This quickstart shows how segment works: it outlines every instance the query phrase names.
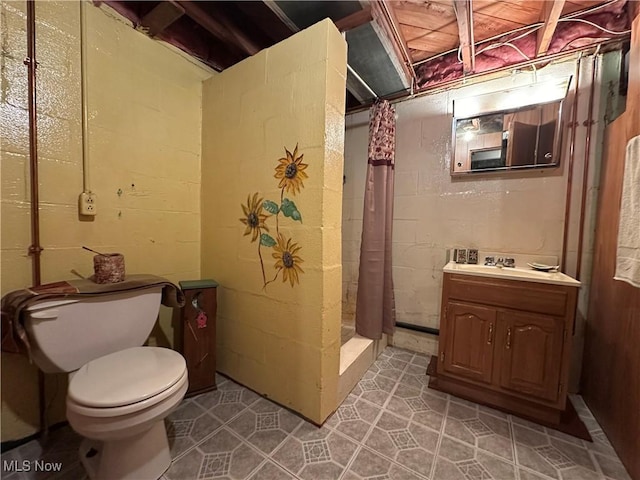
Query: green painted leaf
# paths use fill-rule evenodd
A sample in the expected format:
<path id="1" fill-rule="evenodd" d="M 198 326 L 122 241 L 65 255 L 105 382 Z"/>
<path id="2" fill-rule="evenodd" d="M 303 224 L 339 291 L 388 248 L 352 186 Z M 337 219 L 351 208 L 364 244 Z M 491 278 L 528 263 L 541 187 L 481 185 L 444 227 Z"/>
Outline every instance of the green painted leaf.
<path id="1" fill-rule="evenodd" d="M 286 217 L 289 217 L 296 221 L 300 221 L 302 224 L 302 219 L 301 214 L 297 208 L 294 202 L 286 198 L 284 198 L 282 202 L 281 210 Z"/>
<path id="2" fill-rule="evenodd" d="M 272 247 L 276 245 L 276 243 L 275 239 L 268 234 L 264 233 L 262 233 L 260 239 L 260 244 L 267 247 Z"/>
<path id="3" fill-rule="evenodd" d="M 265 200 L 262 205 L 264 209 L 268 212 L 272 214 L 277 214 L 280 208 L 279 208 L 278 204 L 274 202 L 269 200 Z"/>

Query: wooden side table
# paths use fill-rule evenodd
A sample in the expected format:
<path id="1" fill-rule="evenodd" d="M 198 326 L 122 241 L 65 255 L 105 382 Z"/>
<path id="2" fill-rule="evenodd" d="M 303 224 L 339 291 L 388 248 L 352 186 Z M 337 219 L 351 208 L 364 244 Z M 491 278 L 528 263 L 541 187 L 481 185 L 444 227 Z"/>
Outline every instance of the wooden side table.
<path id="1" fill-rule="evenodd" d="M 193 395 L 216 389 L 215 377 L 216 367 L 216 318 L 217 300 L 216 295 L 218 283 L 213 280 L 208 280 L 183 281 L 178 283 L 184 292 L 186 301 L 185 305 L 174 318 L 174 349 L 180 352 L 185 358 L 187 364 L 189 385 L 187 396 Z"/>

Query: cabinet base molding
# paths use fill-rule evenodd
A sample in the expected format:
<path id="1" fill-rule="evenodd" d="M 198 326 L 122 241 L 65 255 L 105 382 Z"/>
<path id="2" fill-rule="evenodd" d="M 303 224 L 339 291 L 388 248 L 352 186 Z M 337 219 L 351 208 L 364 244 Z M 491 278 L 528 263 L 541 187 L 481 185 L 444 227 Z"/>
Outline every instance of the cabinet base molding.
<path id="1" fill-rule="evenodd" d="M 437 357 L 432 356 L 427 372 L 429 376 L 429 388 L 453 395 L 483 405 L 513 414 L 531 421 L 585 440 L 592 441 L 591 437 L 585 425 L 579 418 L 571 402 L 567 399 L 565 411 L 561 411 L 504 394 L 489 390 L 482 390 L 465 382 L 442 376 L 437 375 Z"/>

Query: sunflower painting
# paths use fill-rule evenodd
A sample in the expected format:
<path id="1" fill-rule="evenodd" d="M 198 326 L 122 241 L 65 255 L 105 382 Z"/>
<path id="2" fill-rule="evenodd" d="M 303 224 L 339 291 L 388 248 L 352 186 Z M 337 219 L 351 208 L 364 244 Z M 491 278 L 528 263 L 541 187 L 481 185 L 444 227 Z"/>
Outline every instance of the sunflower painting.
<path id="1" fill-rule="evenodd" d="M 279 202 L 265 200 L 256 193 L 247 196 L 247 205 L 241 204 L 243 217 L 239 219 L 245 226 L 244 236 L 251 236 L 252 243 L 259 239 L 258 246 L 258 254 L 262 271 L 263 289 L 276 280 L 282 273 L 282 282 L 288 282 L 293 287 L 300 282 L 300 274 L 305 273 L 299 265 L 304 262 L 299 253 L 302 248 L 291 238 L 286 238 L 280 231 L 280 216 L 302 223 L 302 216 L 293 200 L 285 197 L 285 193 L 293 195 L 299 194 L 304 187 L 304 180 L 309 177 L 305 171 L 309 165 L 302 162 L 304 155 L 298 152 L 298 144 L 291 153 L 285 146 L 285 157 L 280 158 L 276 167 L 274 177 L 279 180 L 280 197 Z M 268 281 L 262 251 L 263 247 L 273 249 L 272 256 L 275 260 L 274 269 L 276 274 Z M 275 231 L 277 240 L 272 237 L 266 222 L 270 217 L 275 217 Z"/>
<path id="2" fill-rule="evenodd" d="M 244 217 L 239 220 L 246 225 L 244 236 L 251 234 L 252 235 L 251 242 L 255 242 L 262 230 L 269 231 L 268 227 L 266 226 L 265 222 L 269 215 L 263 214 L 263 199 L 258 197 L 258 193 L 255 193 L 252 198 L 248 194 L 247 201 L 247 206 L 241 205 L 244 215 Z"/>
<path id="3" fill-rule="evenodd" d="M 275 178 L 280 180 L 278 187 L 282 189 L 282 191 L 290 192 L 294 194 L 298 193 L 303 186 L 303 180 L 308 177 L 305 171 L 308 165 L 302 162 L 304 154 L 298 155 L 298 145 L 296 145 L 293 153 L 289 152 L 285 147 L 286 156 L 278 160 L 279 164 L 276 168 Z"/>
<path id="4" fill-rule="evenodd" d="M 282 270 L 283 276 L 282 278 L 283 282 L 289 281 L 292 287 L 299 282 L 299 273 L 305 273 L 299 265 L 304 262 L 296 253 L 301 249 L 291 238 L 287 239 L 281 234 L 278 234 L 277 244 L 273 247 L 274 253 L 272 254 L 273 258 L 277 260 L 275 266 L 278 271 Z"/>

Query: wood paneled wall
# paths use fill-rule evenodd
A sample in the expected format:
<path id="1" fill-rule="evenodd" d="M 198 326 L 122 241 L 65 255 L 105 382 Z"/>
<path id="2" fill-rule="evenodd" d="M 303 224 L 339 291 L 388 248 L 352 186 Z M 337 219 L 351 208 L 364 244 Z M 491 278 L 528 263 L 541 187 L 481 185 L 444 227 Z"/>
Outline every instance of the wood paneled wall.
<path id="1" fill-rule="evenodd" d="M 614 280 L 618 226 L 626 145 L 629 139 L 640 134 L 640 16 L 636 16 L 632 33 L 628 96 L 625 113 L 613 122 L 606 130 L 595 242 L 595 252 L 586 335 L 582 384 L 584 398 L 634 480 L 640 480 L 640 288 L 635 288 L 625 282 Z"/>

